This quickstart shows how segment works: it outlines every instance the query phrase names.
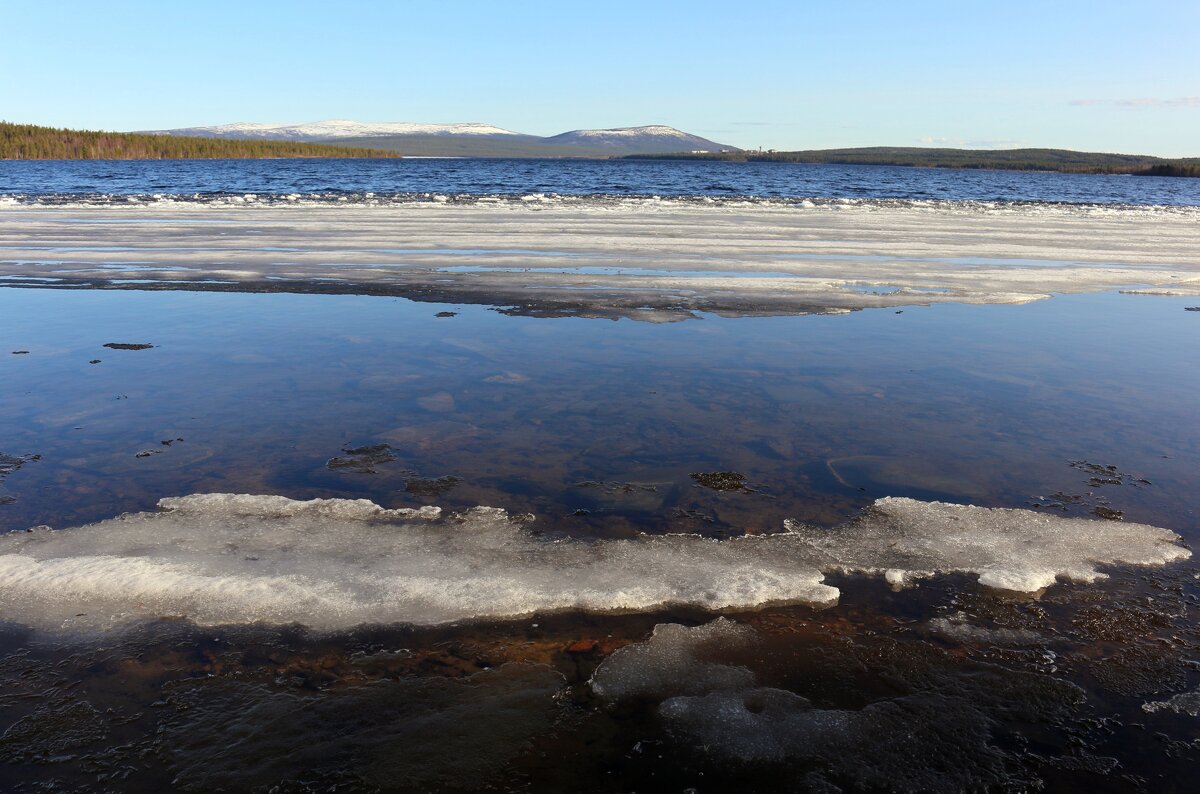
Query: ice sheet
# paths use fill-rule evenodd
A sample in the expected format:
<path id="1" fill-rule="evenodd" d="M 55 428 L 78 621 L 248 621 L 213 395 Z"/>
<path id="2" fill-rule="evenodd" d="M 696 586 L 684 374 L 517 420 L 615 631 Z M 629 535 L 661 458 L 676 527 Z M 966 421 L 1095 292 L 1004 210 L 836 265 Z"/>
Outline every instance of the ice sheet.
<path id="1" fill-rule="evenodd" d="M 977 202 L 836 202 L 797 204 L 637 198 L 538 196 L 393 199 L 318 200 L 247 195 L 193 202 L 174 197 L 152 202 L 122 196 L 116 206 L 24 206 L 12 199 L 0 211 L 0 277 L 55 278 L 62 287 L 109 285 L 127 269 L 152 282 L 126 287 L 263 291 L 364 292 L 515 307 L 528 313 L 633 316 L 639 310 L 670 312 L 675 319 L 706 311 L 737 314 L 819 312 L 940 302 L 1017 303 L 1041 299 L 1054 293 L 1118 289 L 1200 293 L 1200 226 L 1195 208 L 990 205 Z M 182 283 L 181 265 L 189 282 L 234 280 L 235 284 Z"/>
<path id="2" fill-rule="evenodd" d="M 985 586 L 1032 592 L 1054 583 L 1058 576 L 1088 582 L 1102 575 L 1096 567 L 1114 563 L 1158 565 L 1189 556 L 1172 531 L 1139 524 L 1057 517 L 1024 510 L 1004 510 L 886 498 L 859 517 L 831 531 L 788 522 L 786 532 L 718 540 L 692 535 L 645 536 L 618 541 L 545 540 L 532 533 L 532 518 L 483 507 L 444 517 L 435 509 L 386 510 L 364 500 L 293 501 L 279 496 L 207 494 L 161 500 L 161 512 L 132 514 L 71 530 L 37 528 L 0 537 L 0 616 L 44 629 L 96 629 L 178 615 L 202 624 L 299 623 L 326 631 L 373 623 L 437 624 L 457 621 L 510 618 L 550 610 L 645 611 L 673 604 L 714 610 L 745 609 L 780 602 L 835 604 L 839 591 L 823 582 L 823 572 L 838 570 L 882 574 L 897 586 L 938 572 L 975 573 Z"/>

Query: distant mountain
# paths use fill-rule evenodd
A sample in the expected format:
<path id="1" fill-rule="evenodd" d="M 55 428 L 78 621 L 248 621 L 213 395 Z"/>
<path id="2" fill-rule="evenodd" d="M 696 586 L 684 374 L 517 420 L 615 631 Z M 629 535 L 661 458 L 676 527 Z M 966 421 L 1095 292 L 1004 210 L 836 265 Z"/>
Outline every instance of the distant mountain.
<path id="1" fill-rule="evenodd" d="M 282 125 L 243 123 L 152 131 L 156 134 L 196 137 L 322 142 L 384 149 L 411 156 L 503 157 L 598 157 L 695 152 L 740 152 L 737 148 L 683 132 L 665 125 L 593 130 L 576 130 L 549 137 L 525 135 L 483 123 L 431 124 L 400 122 L 367 123 L 344 120 L 329 120 L 304 124 Z"/>
<path id="2" fill-rule="evenodd" d="M 432 135 L 437 136 L 460 135 L 514 135 L 518 134 L 493 126 L 480 123 L 436 124 L 399 122 L 359 122 L 347 120 L 327 120 L 317 122 L 287 125 L 277 125 L 242 122 L 222 125 L 150 131 L 142 131 L 148 134 L 162 134 L 179 136 L 247 139 L 263 139 L 314 142 L 347 138 L 404 135 Z"/>
<path id="3" fill-rule="evenodd" d="M 722 144 L 663 125 L 608 129 L 583 129 L 563 133 L 545 139 L 547 143 L 570 145 L 602 150 L 615 155 L 667 153 L 672 152 L 703 152 L 740 151 L 735 147 Z"/>

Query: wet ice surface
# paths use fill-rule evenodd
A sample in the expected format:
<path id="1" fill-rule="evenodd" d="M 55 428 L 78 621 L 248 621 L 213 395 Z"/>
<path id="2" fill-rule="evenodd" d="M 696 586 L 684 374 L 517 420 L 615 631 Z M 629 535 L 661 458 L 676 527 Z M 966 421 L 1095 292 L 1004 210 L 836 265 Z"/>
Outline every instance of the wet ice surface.
<path id="1" fill-rule="evenodd" d="M 1024 510 L 1003 510 L 885 498 L 849 524 L 829 530 L 786 521 L 786 533 L 716 540 L 695 535 L 644 536 L 626 540 L 575 541 L 538 539 L 529 531 L 534 517 L 512 517 L 497 508 L 478 507 L 442 521 L 439 507 L 384 509 L 366 500 L 290 500 L 276 496 L 210 494 L 163 499 L 158 514 L 132 514 L 81 529 L 20 531 L 0 538 L 0 610 L 8 620 L 44 629 L 105 629 L 169 615 L 208 625 L 262 623 L 299 624 L 316 629 L 342 629 L 361 624 L 427 624 L 507 618 L 548 611 L 647 611 L 668 607 L 743 609 L 775 603 L 835 604 L 840 592 L 822 581 L 825 572 L 883 574 L 895 587 L 940 574 L 975 573 L 984 586 L 1028 593 L 1049 587 L 1059 578 L 1088 583 L 1100 577 L 1100 564 L 1162 565 L 1191 556 L 1171 530 L 1113 521 L 1059 518 Z"/>
<path id="2" fill-rule="evenodd" d="M 1059 293 L 1124 288 L 1200 293 L 1198 210 L 1185 207 L 1112 207 L 964 202 L 827 203 L 819 205 L 705 204 L 676 199 L 609 203 L 583 198 L 573 203 L 530 201 L 480 203 L 225 208 L 186 203 L 164 207 L 134 205 L 118 208 L 0 206 L 0 275 L 8 285 L 51 284 L 68 287 L 369 293 L 506 306 L 510 312 L 540 316 L 602 316 L 664 321 L 692 318 L 702 311 L 736 315 L 819 313 L 936 302 L 1023 303 Z M 36 252 L 53 252 L 54 258 L 38 259 Z"/>
<path id="3" fill-rule="evenodd" d="M 1191 558 L 1142 567 L 1101 562 L 1124 557 L 1110 541 L 1085 547 L 1108 579 L 1057 582 L 1039 594 L 1013 594 L 980 584 L 988 565 L 966 546 L 893 547 L 871 565 L 884 537 L 844 532 L 848 520 L 887 495 L 1006 509 L 1038 538 L 1021 581 L 1045 582 L 1046 566 L 1087 580 L 1093 565 L 1050 550 L 1077 526 L 1143 544 L 1143 527 L 1170 528 L 1195 544 L 1200 328 L 1181 297 L 1067 296 L 1022 306 L 939 306 L 837 316 L 719 319 L 672 325 L 504 316 L 479 307 L 338 296 L 99 293 L 0 290 L 5 349 L 31 352 L 0 358 L 0 452 L 13 460 L 42 455 L 3 476 L 0 528 L 58 527 L 2 540 L 39 546 L 76 577 L 85 551 L 118 550 L 96 580 L 132 622 L 96 637 L 81 610 L 51 596 L 17 605 L 78 627 L 64 634 L 0 626 L 0 786 L 155 791 L 170 788 L 612 790 L 1032 789 L 1110 791 L 1178 787 L 1198 774 L 1196 718 L 1163 704 L 1195 691 L 1197 581 Z M 772 548 L 790 518 L 808 535 L 803 552 L 826 560 L 837 537 L 849 537 L 847 569 L 875 568 L 869 577 L 832 570 L 817 585 L 839 590 L 838 603 L 818 611 L 806 604 L 729 611 L 719 624 L 708 609 L 670 607 L 635 613 L 538 609 L 520 619 L 344 629 L 380 603 L 356 599 L 380 586 L 379 534 L 415 525 L 413 538 L 474 548 L 475 573 L 495 574 L 481 548 L 494 539 L 549 583 L 582 584 L 553 563 L 639 546 L 658 550 Z M 187 537 L 185 511 L 112 521 L 121 512 L 152 511 L 162 496 L 221 491 L 275 493 L 294 499 L 364 497 L 351 517 L 310 519 L 286 499 L 233 506 L 209 537 Z M 225 572 L 234 600 L 190 598 L 148 585 L 131 608 L 113 582 L 159 582 L 166 568 L 194 583 Z M 277 598 L 287 586 L 337 571 L 358 587 L 314 594 L 352 599 L 324 614 Z M 218 625 L 222 605 L 271 621 L 333 616 L 326 628 Z M 483 503 L 538 516 L 532 523 L 451 518 Z M 725 472 L 753 490 L 712 490 L 690 476 Z M 967 571 L 916 579 L 893 591 L 887 570 Z M 952 528 L 937 508 L 908 519 L 944 537 Z M 459 602 L 491 609 L 495 600 L 465 587 Z M 1124 512 L 1124 521 L 1091 521 L 1096 504 Z M 627 696 L 604 698 L 595 683 L 620 681 Z M 103 349 L 110 341 L 156 345 L 136 353 Z M 622 567 L 592 568 L 601 583 L 619 582 Z M 66 539 L 97 527 L 114 531 L 76 545 Z M 135 559 L 147 565 L 148 578 L 128 577 Z M 459 478 L 453 489 L 407 489 Z M 50 593 L 46 578 L 21 584 Z"/>

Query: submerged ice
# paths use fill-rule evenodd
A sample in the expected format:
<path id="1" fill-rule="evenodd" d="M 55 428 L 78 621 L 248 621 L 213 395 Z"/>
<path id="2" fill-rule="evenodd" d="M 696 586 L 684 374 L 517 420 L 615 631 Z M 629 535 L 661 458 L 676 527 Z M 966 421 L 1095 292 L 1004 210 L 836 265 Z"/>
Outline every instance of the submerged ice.
<path id="1" fill-rule="evenodd" d="M 786 521 L 784 533 L 718 540 L 692 535 L 645 536 L 620 540 L 546 540 L 531 531 L 532 518 L 483 507 L 447 516 L 436 508 L 388 510 L 365 500 L 293 500 L 278 496 L 207 494 L 161 500 L 159 512 L 132 514 L 70 530 L 35 529 L 0 537 L 0 616 L 41 628 L 102 628 L 165 617 L 185 617 L 200 624 L 297 623 L 325 631 L 372 623 L 438 624 L 463 620 L 508 618 L 549 610 L 638 611 L 679 604 L 714 610 L 751 608 L 770 603 L 834 604 L 840 592 L 823 581 L 825 571 L 883 574 L 894 586 L 941 573 L 977 574 L 984 586 L 1034 592 L 1062 578 L 1089 582 L 1103 575 L 1096 567 L 1111 564 L 1159 565 L 1189 556 L 1170 530 L 1130 523 L 1061 518 L 1024 510 L 991 509 L 898 498 L 882 499 L 856 519 L 829 531 Z"/>
<path id="2" fill-rule="evenodd" d="M 712 757 L 740 762 L 749 770 L 766 765 L 787 765 L 796 776 L 796 790 L 935 791 L 1029 790 L 1039 787 L 1020 772 L 1021 761 L 1001 748 L 996 725 L 1009 718 L 1044 723 L 1058 719 L 1081 700 L 1081 692 L 1070 683 L 996 667 L 961 668 L 932 648 L 898 643 L 892 638 L 841 638 L 825 642 L 815 636 L 791 650 L 804 665 L 764 665 L 754 646 L 771 641 L 748 625 L 720 618 L 705 625 L 658 624 L 648 640 L 618 649 L 600 665 L 589 682 L 594 693 L 607 704 L 656 704 L 656 716 L 676 745 Z M 760 673 L 777 680 L 782 669 L 791 674 L 789 685 L 819 699 L 760 680 Z M 883 691 L 870 692 L 857 686 L 860 675 L 888 682 Z"/>

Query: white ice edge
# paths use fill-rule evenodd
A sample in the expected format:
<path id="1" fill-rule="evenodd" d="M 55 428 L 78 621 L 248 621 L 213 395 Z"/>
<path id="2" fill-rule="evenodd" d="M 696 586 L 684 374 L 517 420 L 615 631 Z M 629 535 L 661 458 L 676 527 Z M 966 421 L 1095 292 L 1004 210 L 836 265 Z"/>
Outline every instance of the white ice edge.
<path id="1" fill-rule="evenodd" d="M 45 629 L 98 629 L 180 615 L 201 624 L 300 623 L 322 631 L 376 623 L 431 625 L 467 620 L 506 619 L 548 610 L 646 611 L 670 605 L 719 610 L 747 609 L 774 603 L 835 604 L 840 592 L 822 581 L 829 570 L 884 574 L 895 584 L 944 573 L 976 574 L 984 586 L 1032 593 L 1063 579 L 1089 583 L 1104 575 L 1097 567 L 1114 564 L 1159 565 L 1191 556 L 1172 531 L 1142 524 L 1062 518 L 1025 510 L 995 509 L 893 498 L 881 499 L 863 515 L 831 531 L 789 522 L 784 533 L 717 540 L 689 535 L 647 536 L 626 540 L 544 540 L 531 533 L 527 523 L 495 508 L 476 508 L 460 515 L 442 516 L 436 509 L 388 510 L 363 499 L 295 501 L 279 496 L 203 494 L 161 500 L 162 512 L 132 514 L 74 529 L 19 532 L 0 537 L 0 613 L 5 619 Z"/>

